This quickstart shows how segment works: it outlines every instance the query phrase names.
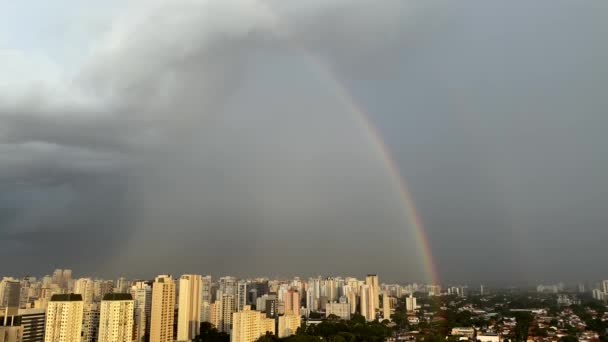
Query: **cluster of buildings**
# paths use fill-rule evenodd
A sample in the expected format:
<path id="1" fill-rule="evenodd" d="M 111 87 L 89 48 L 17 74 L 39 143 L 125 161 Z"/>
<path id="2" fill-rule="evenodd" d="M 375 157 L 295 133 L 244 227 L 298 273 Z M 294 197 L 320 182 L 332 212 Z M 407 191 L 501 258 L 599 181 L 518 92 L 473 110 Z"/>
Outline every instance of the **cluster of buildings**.
<path id="1" fill-rule="evenodd" d="M 313 317 L 335 317 L 348 320 L 356 313 L 368 320 L 390 319 L 397 297 L 420 290 L 432 292 L 441 290 L 414 284 L 406 286 L 380 284 L 377 275 L 371 274 L 362 279 L 350 277 L 317 277 L 304 280 L 297 278 L 282 280 L 272 280 L 265 278 L 243 279 L 227 276 L 215 280 L 210 276 L 186 274 L 176 278 L 170 275 L 159 275 L 153 280 L 128 280 L 122 277 L 115 281 L 85 277 L 73 279 L 71 270 L 58 269 L 52 274 L 41 278 L 27 277 L 20 279 L 4 277 L 0 283 L 0 342 L 69 342 L 149 341 L 156 342 L 191 341 L 198 335 L 202 322 L 210 322 L 217 330 L 230 334 L 232 342 L 251 342 L 268 332 L 283 337 L 295 334 L 305 321 L 313 322 Z M 409 296 L 408 305 L 412 310 L 416 307 L 415 298 Z"/>

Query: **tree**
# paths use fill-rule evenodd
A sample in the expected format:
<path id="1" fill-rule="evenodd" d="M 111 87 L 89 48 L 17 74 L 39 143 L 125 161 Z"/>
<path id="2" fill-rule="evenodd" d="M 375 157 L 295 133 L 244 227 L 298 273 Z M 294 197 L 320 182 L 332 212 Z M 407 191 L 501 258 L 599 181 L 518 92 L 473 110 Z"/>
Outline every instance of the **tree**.
<path id="1" fill-rule="evenodd" d="M 195 337 L 194 342 L 230 342 L 230 337 L 227 333 L 223 332 L 219 332 L 211 323 L 207 322 L 202 322 L 200 326 L 200 331 L 199 335 Z"/>
<path id="2" fill-rule="evenodd" d="M 567 335 L 560 338 L 560 342 L 578 342 L 578 340 L 575 336 L 569 335 Z"/>

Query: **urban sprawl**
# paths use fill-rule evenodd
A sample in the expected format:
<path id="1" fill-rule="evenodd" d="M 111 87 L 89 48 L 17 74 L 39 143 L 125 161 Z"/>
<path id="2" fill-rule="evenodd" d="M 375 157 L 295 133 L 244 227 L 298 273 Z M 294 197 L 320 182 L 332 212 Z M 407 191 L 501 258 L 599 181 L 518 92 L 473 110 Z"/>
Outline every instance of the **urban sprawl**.
<path id="1" fill-rule="evenodd" d="M 3 277 L 0 283 L 0 342 L 124 342 L 151 341 L 156 342 L 191 341 L 222 342 L 326 342 L 470 341 L 491 342 L 608 341 L 608 279 L 589 286 L 583 283 L 568 287 L 563 284 L 539 285 L 535 288 L 503 288 L 499 287 L 425 284 L 383 284 L 375 273 L 361 279 L 350 277 L 322 277 L 282 279 L 255 278 L 243 279 L 227 276 L 214 279 L 210 276 L 187 274 L 176 277 L 161 274 L 152 280 L 130 280 L 122 277 L 115 281 L 84 277 L 74 278 L 70 269 L 56 269 L 53 274 L 38 278 L 29 276 L 21 278 Z"/>

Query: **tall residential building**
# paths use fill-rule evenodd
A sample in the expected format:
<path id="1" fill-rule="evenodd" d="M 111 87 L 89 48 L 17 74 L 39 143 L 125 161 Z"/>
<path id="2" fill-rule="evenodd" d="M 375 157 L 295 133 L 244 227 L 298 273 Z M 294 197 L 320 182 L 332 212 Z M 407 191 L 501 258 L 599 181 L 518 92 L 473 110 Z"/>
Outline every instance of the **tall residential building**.
<path id="1" fill-rule="evenodd" d="M 379 297 L 380 293 L 379 292 L 379 283 L 378 276 L 375 274 L 368 274 L 366 278 L 366 285 L 370 286 L 372 293 L 371 295 L 373 303 L 373 308 L 375 309 L 379 309 L 379 302 L 380 304 Z"/>
<path id="2" fill-rule="evenodd" d="M 301 324 L 301 316 L 293 314 L 286 314 L 278 318 L 278 330 L 277 334 L 279 338 L 287 337 L 296 334 L 297 330 Z"/>
<path id="3" fill-rule="evenodd" d="M 130 285 L 128 280 L 124 277 L 119 277 L 116 282 L 116 286 L 114 286 L 113 292 L 116 293 L 128 293 Z"/>
<path id="4" fill-rule="evenodd" d="M 74 293 L 81 294 L 83 298 L 83 302 L 85 305 L 93 303 L 94 299 L 95 291 L 94 281 L 90 278 L 79 278 L 74 284 Z"/>
<path id="5" fill-rule="evenodd" d="M 390 320 L 391 318 L 391 301 L 390 296 L 389 296 L 387 291 L 385 291 L 383 295 L 383 303 L 382 307 L 383 313 L 383 319 Z"/>
<path id="6" fill-rule="evenodd" d="M 53 274 L 53 278 L 52 279 L 53 283 L 58 285 L 61 289 L 67 290 L 69 286 L 72 279 L 72 271 L 69 269 L 56 269 Z"/>
<path id="7" fill-rule="evenodd" d="M 300 293 L 296 290 L 290 290 L 286 292 L 283 298 L 284 302 L 284 311 L 285 315 L 293 314 L 299 316 L 300 316 Z"/>
<path id="8" fill-rule="evenodd" d="M 134 339 L 138 342 L 144 341 L 145 336 L 149 336 L 150 327 L 152 292 L 152 288 L 146 281 L 136 281 L 131 288 L 131 294 L 134 300 Z"/>
<path id="9" fill-rule="evenodd" d="M 408 298 L 406 298 L 406 310 L 410 312 L 415 311 L 417 306 L 416 299 L 413 295 L 411 292 Z"/>
<path id="10" fill-rule="evenodd" d="M 114 292 L 113 291 L 113 282 L 110 280 L 102 280 L 98 279 L 94 281 L 94 290 L 95 294 L 94 296 L 94 300 L 98 302 L 101 301 L 105 294 Z"/>
<path id="11" fill-rule="evenodd" d="M 202 275 L 185 274 L 181 276 L 179 282 L 179 296 L 178 313 L 177 336 L 177 341 L 190 341 L 199 334 L 200 330 L 201 316 Z"/>
<path id="12" fill-rule="evenodd" d="M 602 288 L 603 292 L 608 294 L 608 280 L 603 280 L 602 283 Z"/>
<path id="13" fill-rule="evenodd" d="M 232 317 L 233 325 L 231 336 L 231 342 L 254 342 L 261 336 L 265 335 L 266 332 L 275 333 L 275 323 L 274 319 L 268 318 L 265 317 L 264 313 L 257 311 L 252 311 L 249 305 L 246 305 L 241 312 L 234 312 Z"/>
<path id="14" fill-rule="evenodd" d="M 237 311 L 242 311 L 247 303 L 247 283 L 243 281 L 244 282 L 238 282 L 237 287 L 236 308 Z"/>
<path id="15" fill-rule="evenodd" d="M 99 326 L 100 310 L 99 303 L 93 303 L 89 304 L 84 304 L 82 326 L 81 342 L 96 342 L 98 338 L 99 332 Z"/>
<path id="16" fill-rule="evenodd" d="M 82 296 L 78 294 L 56 294 L 51 297 L 47 310 L 45 328 L 45 342 L 70 342 L 79 341 L 81 337 L 81 333 L 83 316 L 83 305 Z"/>
<path id="17" fill-rule="evenodd" d="M 373 288 L 369 285 L 361 285 L 360 290 L 360 309 L 361 315 L 365 317 L 366 321 L 371 321 L 375 320 L 374 296 Z"/>
<path id="18" fill-rule="evenodd" d="M 158 275 L 154 281 L 152 290 L 150 342 L 173 342 L 173 337 L 174 314 L 175 298 L 175 283 L 173 279 L 170 275 Z"/>
<path id="19" fill-rule="evenodd" d="M 220 326 L 217 328 L 221 331 L 229 333 L 232 326 L 232 315 L 236 310 L 236 302 L 233 295 L 224 294 L 226 295 L 222 295 L 220 311 Z"/>
<path id="20" fill-rule="evenodd" d="M 237 295 L 237 281 L 235 277 L 229 276 L 225 276 L 227 277 L 221 277 L 219 281 L 219 291 L 221 294 L 225 294 L 235 296 Z M 220 297 L 219 295 L 218 298 Z"/>
<path id="21" fill-rule="evenodd" d="M 134 304 L 131 294 L 125 293 L 115 293 L 113 294 L 106 294 L 102 300 L 101 305 L 101 311 L 99 323 L 99 342 L 129 342 L 133 341 L 133 326 Z"/>
<path id="22" fill-rule="evenodd" d="M 4 311 L 7 307 L 10 315 L 14 315 L 17 311 L 19 307 L 20 301 L 20 295 L 21 285 L 20 281 L 14 278 L 10 277 L 4 277 L 0 282 L 0 310 Z"/>
<path id="23" fill-rule="evenodd" d="M 206 276 L 202 278 L 201 289 L 201 322 L 210 322 L 211 320 L 210 314 L 211 314 L 210 310 L 210 306 L 212 302 L 212 294 L 211 290 L 212 284 L 212 280 L 211 276 Z"/>
<path id="24" fill-rule="evenodd" d="M 347 303 L 347 302 L 343 300 L 339 302 L 326 303 L 326 317 L 329 317 L 330 315 L 334 315 L 340 318 L 345 320 L 349 320 L 350 318 L 351 311 L 351 307 L 350 303 Z"/>

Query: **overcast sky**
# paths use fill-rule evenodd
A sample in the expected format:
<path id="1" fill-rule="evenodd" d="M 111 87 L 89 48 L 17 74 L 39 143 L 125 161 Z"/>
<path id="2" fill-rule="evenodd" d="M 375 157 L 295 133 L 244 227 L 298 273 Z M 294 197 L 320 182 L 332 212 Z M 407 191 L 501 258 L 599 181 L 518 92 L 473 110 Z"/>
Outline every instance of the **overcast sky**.
<path id="1" fill-rule="evenodd" d="M 27 0 L 0 3 L 0 254 L 2 274 L 46 274 L 58 267 L 70 267 L 80 275 L 151 277 L 159 273 L 197 273 L 240 276 L 338 274 L 359 276 L 376 271 L 384 281 L 425 281 L 425 257 L 388 167 L 360 120 L 341 94 L 344 87 L 383 137 L 411 191 L 427 233 L 440 280 L 455 283 L 522 283 L 606 279 L 606 244 L 608 240 L 608 7 L 606 0 L 466 1 L 392 0 L 206 0 L 127 1 Z"/>

